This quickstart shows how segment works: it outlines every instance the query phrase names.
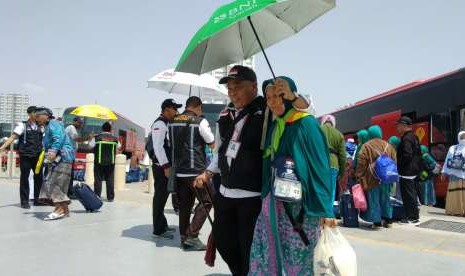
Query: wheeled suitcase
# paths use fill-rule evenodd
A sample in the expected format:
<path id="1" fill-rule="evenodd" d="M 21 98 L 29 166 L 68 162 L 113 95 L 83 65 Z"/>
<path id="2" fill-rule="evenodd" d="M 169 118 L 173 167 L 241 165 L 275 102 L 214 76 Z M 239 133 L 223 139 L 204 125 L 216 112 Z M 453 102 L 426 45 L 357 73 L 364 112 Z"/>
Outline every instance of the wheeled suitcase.
<path id="1" fill-rule="evenodd" d="M 405 213 L 405 212 L 402 201 L 393 197 L 390 198 L 390 199 L 393 211 L 392 214 L 392 220 L 397 221 L 399 221 L 406 218 Z"/>
<path id="2" fill-rule="evenodd" d="M 344 226 L 354 228 L 359 227 L 358 216 L 358 209 L 356 209 L 353 203 L 353 199 L 351 194 L 349 193 L 345 193 L 343 194 L 342 194 L 339 202 L 339 206 L 343 223 Z"/>
<path id="3" fill-rule="evenodd" d="M 93 212 L 98 210 L 102 207 L 103 203 L 102 201 L 93 191 L 87 184 L 80 182 L 76 184 L 75 184 L 73 188 L 74 188 L 74 192 L 77 198 L 88 212 Z"/>

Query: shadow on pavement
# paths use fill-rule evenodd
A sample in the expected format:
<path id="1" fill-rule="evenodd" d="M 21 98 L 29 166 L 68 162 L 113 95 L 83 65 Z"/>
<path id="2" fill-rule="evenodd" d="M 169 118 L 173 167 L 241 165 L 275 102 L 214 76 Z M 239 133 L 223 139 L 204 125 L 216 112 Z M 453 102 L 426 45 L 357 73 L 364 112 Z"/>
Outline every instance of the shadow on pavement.
<path id="1" fill-rule="evenodd" d="M 437 215 L 450 217 L 454 217 L 452 216 L 445 214 L 445 212 L 444 212 L 428 211 L 428 214 Z"/>
<path id="2" fill-rule="evenodd" d="M 122 231 L 122 237 L 132 238 L 155 243 L 157 247 L 173 247 L 180 248 L 180 242 L 178 233 L 178 229 L 174 235 L 174 239 L 170 240 L 157 238 L 152 235 L 153 228 L 153 224 L 146 224 L 144 225 L 137 225 L 130 228 Z"/>
<path id="3" fill-rule="evenodd" d="M 29 214 L 33 216 L 35 218 L 39 220 L 43 221 L 46 216 L 54 210 L 52 208 L 50 211 L 46 212 L 24 212 L 24 214 Z"/>
<path id="4" fill-rule="evenodd" d="M 17 203 L 13 204 L 1 205 L 0 208 L 12 207 L 16 207 L 20 208 L 20 203 Z"/>

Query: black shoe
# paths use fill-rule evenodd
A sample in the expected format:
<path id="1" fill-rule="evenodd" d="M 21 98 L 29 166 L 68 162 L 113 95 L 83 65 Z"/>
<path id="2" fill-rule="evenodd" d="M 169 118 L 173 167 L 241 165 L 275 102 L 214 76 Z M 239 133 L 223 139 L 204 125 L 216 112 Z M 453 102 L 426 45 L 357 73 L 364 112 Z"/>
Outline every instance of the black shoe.
<path id="1" fill-rule="evenodd" d="M 194 237 L 188 237 L 184 242 L 185 245 L 189 246 L 189 248 L 185 248 L 186 250 L 197 251 L 205 251 L 207 247 L 206 246 L 204 243 L 202 243 L 198 237 L 192 238 Z"/>
<path id="2" fill-rule="evenodd" d="M 398 222 L 401 224 L 409 224 L 410 223 L 409 220 L 405 219 L 403 219 Z"/>
<path id="3" fill-rule="evenodd" d="M 77 196 L 73 193 L 74 194 L 69 194 L 68 197 L 70 200 L 76 200 L 77 198 Z"/>
<path id="4" fill-rule="evenodd" d="M 32 207 L 28 204 L 30 203 L 21 203 L 21 208 L 25 209 L 29 209 Z"/>
<path id="5" fill-rule="evenodd" d="M 389 221 L 386 220 L 382 222 L 382 226 L 385 228 L 392 228 L 392 223 L 393 222 Z"/>
<path id="6" fill-rule="evenodd" d="M 157 234 L 153 233 L 153 235 L 155 238 L 162 239 L 171 240 L 175 237 L 173 235 L 165 231 L 166 232 L 160 233 L 162 234 Z"/>
<path id="7" fill-rule="evenodd" d="M 175 233 L 176 232 L 176 228 L 166 226 L 168 227 L 165 228 L 165 232 L 171 233 Z"/>
<path id="8" fill-rule="evenodd" d="M 34 206 L 47 206 L 48 204 L 42 201 L 36 200 L 34 200 L 33 205 Z"/>
<path id="9" fill-rule="evenodd" d="M 415 219 L 413 220 L 409 220 L 409 223 L 414 224 L 416 224 L 420 222 L 419 219 Z"/>

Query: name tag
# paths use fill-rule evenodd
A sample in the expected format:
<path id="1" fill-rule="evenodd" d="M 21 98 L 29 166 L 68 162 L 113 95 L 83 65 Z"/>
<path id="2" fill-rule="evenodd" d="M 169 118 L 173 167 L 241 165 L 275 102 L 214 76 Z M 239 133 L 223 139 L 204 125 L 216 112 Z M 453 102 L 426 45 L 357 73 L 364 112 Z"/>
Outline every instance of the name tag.
<path id="1" fill-rule="evenodd" d="M 229 143 L 226 153 L 226 156 L 232 158 L 236 158 L 237 155 L 240 148 L 241 144 L 242 143 L 238 142 L 231 140 Z"/>

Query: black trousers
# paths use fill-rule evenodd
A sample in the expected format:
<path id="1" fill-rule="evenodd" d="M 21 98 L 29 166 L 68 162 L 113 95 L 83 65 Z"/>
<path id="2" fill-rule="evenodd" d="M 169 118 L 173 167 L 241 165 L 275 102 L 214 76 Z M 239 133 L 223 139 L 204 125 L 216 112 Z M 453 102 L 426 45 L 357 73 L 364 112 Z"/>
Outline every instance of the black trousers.
<path id="1" fill-rule="evenodd" d="M 404 208 L 407 219 L 411 220 L 415 220 L 419 219 L 419 209 L 417 203 L 418 196 L 420 195 L 420 185 L 417 179 L 410 179 L 400 178 L 400 189 Z"/>
<path id="2" fill-rule="evenodd" d="M 213 229 L 213 235 L 217 249 L 223 259 L 228 265 L 233 275 L 247 275 L 249 268 L 250 249 L 253 239 L 254 230 L 256 221 L 261 210 L 261 201 L 260 197 L 244 198 L 227 198 L 218 193 L 215 196 L 213 205 L 215 209 L 214 216 L 215 217 Z"/>
<path id="3" fill-rule="evenodd" d="M 201 189 L 197 188 L 193 188 L 193 183 L 196 177 L 176 177 L 177 187 L 177 193 L 179 200 L 179 229 L 182 242 L 188 237 L 198 237 L 200 230 L 207 219 L 207 215 L 212 207 L 212 202 L 206 190 L 208 186 Z M 190 220 L 192 208 L 193 208 L 196 197 L 199 201 L 194 211 L 194 215 L 191 222 Z"/>
<path id="4" fill-rule="evenodd" d="M 102 185 L 102 181 L 106 181 L 106 191 L 107 199 L 109 200 L 113 200 L 115 196 L 114 191 L 114 171 L 115 165 L 101 165 L 95 164 L 94 167 L 94 192 L 99 196 L 101 196 Z"/>
<path id="5" fill-rule="evenodd" d="M 153 224 L 153 234 L 158 235 L 164 233 L 168 227 L 167 220 L 164 214 L 164 210 L 169 194 L 167 188 L 168 178 L 164 174 L 164 170 L 162 167 L 155 165 L 152 165 L 154 180 L 154 186 L 155 190 L 153 198 L 152 206 Z"/>
<path id="6" fill-rule="evenodd" d="M 20 200 L 22 204 L 28 203 L 30 190 L 29 185 L 29 176 L 31 172 L 35 170 L 38 160 L 38 156 L 32 157 L 20 156 Z M 43 178 L 42 171 L 41 169 L 39 174 L 34 174 L 34 200 L 37 200 L 39 198 L 40 190 L 42 186 Z"/>

